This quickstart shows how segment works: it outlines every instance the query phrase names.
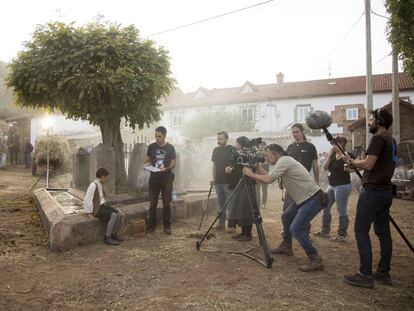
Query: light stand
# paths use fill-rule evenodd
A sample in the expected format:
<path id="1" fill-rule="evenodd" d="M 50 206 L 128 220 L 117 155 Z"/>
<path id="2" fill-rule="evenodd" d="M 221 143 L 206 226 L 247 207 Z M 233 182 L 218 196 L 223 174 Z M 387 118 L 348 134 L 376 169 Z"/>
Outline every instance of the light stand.
<path id="1" fill-rule="evenodd" d="M 47 161 L 46 180 L 46 189 L 49 189 L 49 183 L 50 165 L 50 148 L 49 135 L 49 131 L 52 130 L 53 122 L 54 124 L 52 117 L 48 115 L 45 115 L 41 122 L 42 123 L 42 127 L 46 130 L 46 145 Z M 52 133 L 52 138 L 53 136 L 53 131 Z"/>
<path id="2" fill-rule="evenodd" d="M 49 166 L 50 162 L 49 149 L 49 129 L 47 129 L 47 142 L 46 146 L 47 156 L 47 163 L 46 180 L 46 189 L 49 189 L 49 172 L 50 168 Z"/>

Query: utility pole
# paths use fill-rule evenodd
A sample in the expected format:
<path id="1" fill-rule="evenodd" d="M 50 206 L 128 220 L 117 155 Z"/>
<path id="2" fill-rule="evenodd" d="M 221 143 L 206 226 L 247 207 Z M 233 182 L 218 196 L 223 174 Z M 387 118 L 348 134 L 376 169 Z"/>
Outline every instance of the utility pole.
<path id="1" fill-rule="evenodd" d="M 400 118 L 399 95 L 399 83 L 398 60 L 398 54 L 394 46 L 393 48 L 392 57 L 392 111 L 393 115 L 392 134 L 397 144 L 401 143 L 400 142 Z"/>
<path id="2" fill-rule="evenodd" d="M 370 115 L 369 111 L 373 110 L 373 100 L 372 77 L 372 66 L 371 43 L 371 21 L 370 17 L 371 11 L 370 4 L 370 0 L 365 0 L 365 10 L 366 32 L 366 90 L 366 97 L 367 101 L 366 106 L 366 148 L 368 148 L 371 136 L 368 125 L 369 121 Z"/>

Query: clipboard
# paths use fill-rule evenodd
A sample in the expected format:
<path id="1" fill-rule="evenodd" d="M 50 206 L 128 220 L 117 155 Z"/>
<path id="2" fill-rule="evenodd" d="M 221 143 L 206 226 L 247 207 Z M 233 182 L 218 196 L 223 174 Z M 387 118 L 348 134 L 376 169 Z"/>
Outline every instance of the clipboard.
<path id="1" fill-rule="evenodd" d="M 151 165 L 146 165 L 148 166 L 144 166 L 143 168 L 151 172 L 158 172 L 162 171 L 160 169 L 156 167 Z"/>

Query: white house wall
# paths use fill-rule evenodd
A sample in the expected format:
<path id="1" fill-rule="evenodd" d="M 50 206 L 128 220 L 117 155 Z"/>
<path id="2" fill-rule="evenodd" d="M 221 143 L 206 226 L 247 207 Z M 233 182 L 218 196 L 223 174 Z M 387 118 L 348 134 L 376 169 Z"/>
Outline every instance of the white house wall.
<path id="1" fill-rule="evenodd" d="M 365 94 L 357 95 L 329 96 L 320 97 L 292 99 L 285 99 L 259 102 L 255 103 L 244 103 L 202 107 L 170 110 L 165 111 L 161 123 L 170 128 L 172 135 L 179 135 L 179 129 L 171 128 L 172 124 L 172 113 L 181 112 L 184 114 L 184 122 L 187 122 L 199 114 L 216 111 L 227 112 L 240 110 L 241 108 L 256 106 L 256 130 L 265 132 L 281 130 L 294 122 L 294 114 L 295 108 L 299 105 L 309 105 L 315 110 L 323 110 L 329 113 L 335 110 L 335 106 L 342 105 L 346 105 L 365 104 L 366 100 Z M 374 109 L 381 107 L 387 104 L 391 101 L 391 93 L 378 93 L 373 95 L 373 103 Z M 412 101 L 414 98 L 414 91 L 400 92 L 400 97 L 409 96 Z"/>

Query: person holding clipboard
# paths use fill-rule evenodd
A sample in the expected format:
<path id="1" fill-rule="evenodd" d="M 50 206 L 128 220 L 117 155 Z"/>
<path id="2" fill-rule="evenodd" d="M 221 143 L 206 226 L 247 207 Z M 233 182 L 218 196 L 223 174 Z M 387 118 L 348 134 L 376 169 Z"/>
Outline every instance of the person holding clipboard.
<path id="1" fill-rule="evenodd" d="M 157 219 L 156 218 L 156 213 L 159 195 L 161 191 L 163 206 L 163 216 L 164 234 L 171 234 L 171 210 L 170 205 L 173 186 L 174 175 L 173 171 L 176 165 L 176 154 L 174 146 L 171 144 L 166 142 L 166 137 L 167 131 L 165 127 L 160 126 L 155 129 L 155 136 L 156 142 L 149 145 L 147 152 L 144 168 L 150 171 L 149 188 L 150 207 L 149 210 L 149 220 L 146 232 L 151 233 L 155 231 Z"/>

